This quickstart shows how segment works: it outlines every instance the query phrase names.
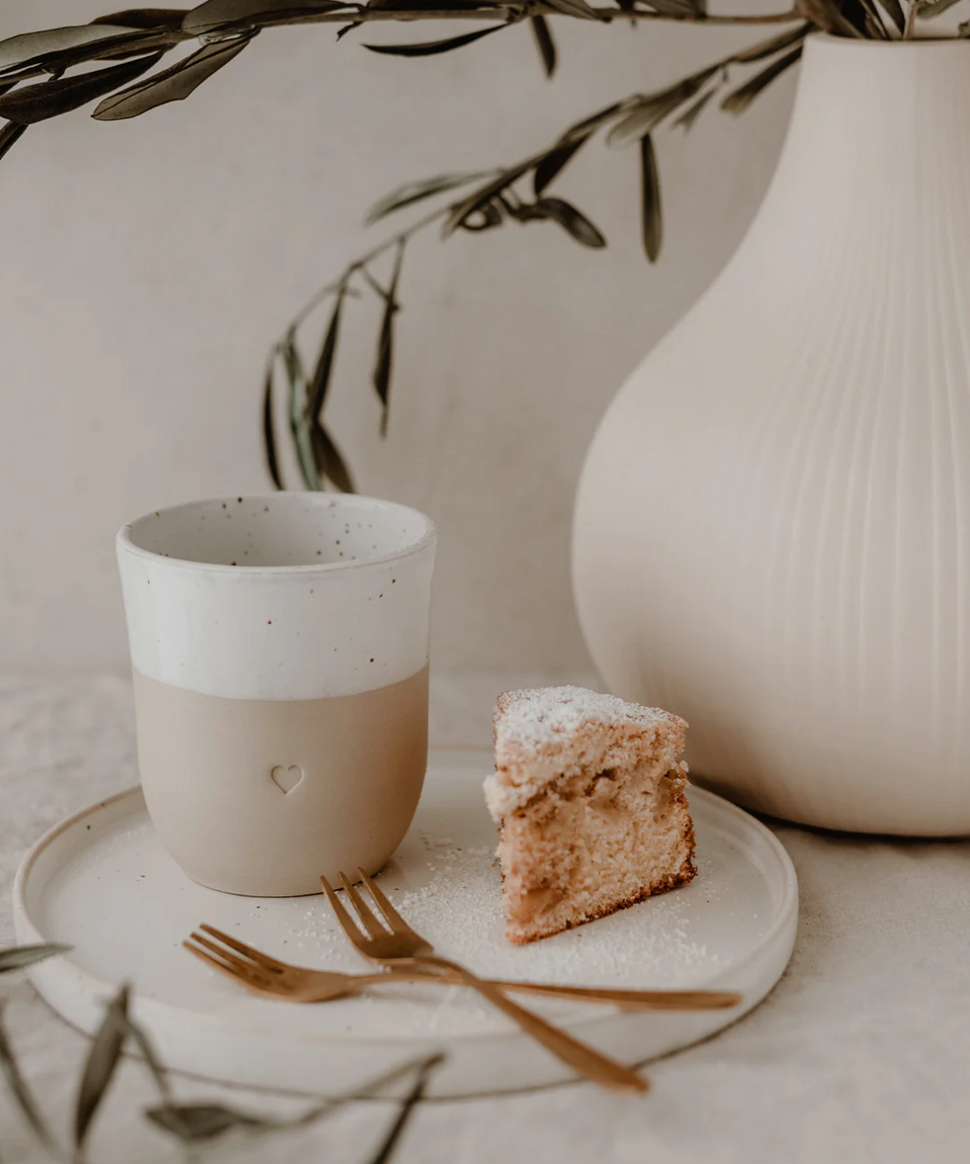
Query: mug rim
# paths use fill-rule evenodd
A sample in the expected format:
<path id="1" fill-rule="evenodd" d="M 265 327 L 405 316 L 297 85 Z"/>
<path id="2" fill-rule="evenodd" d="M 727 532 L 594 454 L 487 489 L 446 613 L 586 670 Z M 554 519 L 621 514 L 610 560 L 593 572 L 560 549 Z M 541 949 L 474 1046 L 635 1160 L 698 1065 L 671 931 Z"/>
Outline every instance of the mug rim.
<path id="1" fill-rule="evenodd" d="M 118 552 L 161 564 L 240 577 L 296 576 L 364 569 L 370 566 L 384 564 L 417 555 L 434 545 L 437 539 L 437 526 L 429 516 L 411 506 L 366 495 L 287 490 L 268 493 L 250 493 L 201 498 L 149 511 L 125 523 L 115 536 Z M 294 565 L 250 566 L 198 561 L 193 559 L 176 557 L 146 549 L 135 542 L 132 536 L 135 526 L 156 516 L 168 515 L 202 505 L 219 505 L 238 502 L 241 495 L 243 502 L 277 501 L 287 498 L 300 498 L 314 505 L 325 501 L 327 509 L 351 503 L 362 503 L 365 509 L 389 509 L 418 518 L 422 528 L 420 536 L 400 549 L 362 559 Z"/>

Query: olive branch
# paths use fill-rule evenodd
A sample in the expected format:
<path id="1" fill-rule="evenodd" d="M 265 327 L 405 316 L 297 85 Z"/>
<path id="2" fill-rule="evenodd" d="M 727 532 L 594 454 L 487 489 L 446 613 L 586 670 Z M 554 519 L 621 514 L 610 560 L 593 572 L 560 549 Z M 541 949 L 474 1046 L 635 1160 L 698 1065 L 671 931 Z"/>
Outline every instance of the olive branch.
<path id="1" fill-rule="evenodd" d="M 160 1100 L 142 1114 L 157 1129 L 176 1138 L 187 1148 L 197 1149 L 235 1131 L 252 1136 L 309 1126 L 354 1101 L 383 1097 L 393 1085 L 409 1079 L 411 1083 L 369 1164 L 387 1164 L 413 1112 L 424 1096 L 434 1071 L 443 1063 L 443 1056 L 435 1055 L 409 1062 L 348 1093 L 323 1100 L 296 1117 L 284 1119 L 272 1118 L 220 1103 L 180 1103 L 175 1100 L 166 1070 L 146 1033 L 129 1014 L 130 990 L 125 984 L 106 1005 L 103 1020 L 94 1035 L 81 1072 L 74 1103 L 70 1146 L 63 1145 L 54 1133 L 19 1064 L 5 1024 L 0 1001 L 0 1073 L 23 1120 L 47 1155 L 62 1164 L 85 1164 L 89 1138 L 129 1043 L 135 1046 L 152 1077 Z M 70 946 L 47 944 L 0 949 L 0 976 L 69 951 Z"/>
<path id="2" fill-rule="evenodd" d="M 821 31 L 837 36 L 886 41 L 913 38 L 917 20 L 932 20 L 966 0 L 795 0 L 794 8 L 764 15 L 709 13 L 706 0 L 625 0 L 595 5 L 586 0 L 251 0 L 209 0 L 190 9 L 136 8 L 115 12 L 83 25 L 25 33 L 0 42 L 0 160 L 31 126 L 97 101 L 91 117 L 101 122 L 128 119 L 185 98 L 247 48 L 265 28 L 311 24 L 338 24 L 338 41 L 369 23 L 433 20 L 487 21 L 488 25 L 442 39 L 363 44 L 362 48 L 379 54 L 418 58 L 461 49 L 524 23 L 529 25 L 545 75 L 552 78 L 559 60 L 551 20 L 574 19 L 602 24 L 665 21 L 712 25 L 788 25 L 784 32 L 727 56 L 653 93 L 630 95 L 567 128 L 551 145 L 516 164 L 485 172 L 446 174 L 403 186 L 373 207 L 368 222 L 451 192 L 464 192 L 378 244 L 314 294 L 290 321 L 269 352 L 263 384 L 263 438 L 269 472 L 277 488 L 283 488 L 275 420 L 275 379 L 281 369 L 286 382 L 289 429 L 304 487 L 354 490 L 347 462 L 323 420 L 348 298 L 374 294 L 382 304 L 372 383 L 382 408 L 381 433 L 387 435 L 396 322 L 403 262 L 409 241 L 437 222 L 445 239 L 457 231 L 485 232 L 512 223 L 552 222 L 580 245 L 600 249 L 607 239 L 583 211 L 547 189 L 586 144 L 600 134 L 611 146 L 637 146 L 641 192 L 641 234 L 646 257 L 652 264 L 660 254 L 663 236 L 662 202 L 655 134 L 661 127 L 688 130 L 717 97 L 723 111 L 738 115 L 799 60 L 806 37 Z M 301 352 L 297 330 L 328 300 L 332 303 L 311 368 Z M 168 54 L 195 41 L 198 46 L 165 67 L 157 68 Z M 383 276 L 375 270 L 389 254 L 392 266 Z M 959 24 L 957 35 L 970 38 L 970 20 Z M 749 72 L 740 83 L 733 77 L 738 68 Z"/>

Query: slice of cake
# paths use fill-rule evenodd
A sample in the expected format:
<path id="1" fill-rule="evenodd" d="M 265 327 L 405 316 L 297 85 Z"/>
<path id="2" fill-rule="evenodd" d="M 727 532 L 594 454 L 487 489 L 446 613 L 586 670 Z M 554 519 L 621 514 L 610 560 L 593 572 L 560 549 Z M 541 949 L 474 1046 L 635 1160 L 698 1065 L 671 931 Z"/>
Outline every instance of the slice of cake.
<path id="1" fill-rule="evenodd" d="M 494 719 L 496 773 L 484 782 L 488 807 L 500 827 L 499 857 L 501 862 L 508 940 L 521 945 L 598 918 L 655 894 L 686 884 L 695 876 L 693 828 L 685 793 L 687 765 L 676 761 L 684 746 L 686 723 L 677 716 L 576 687 L 566 686 L 508 692 L 499 697 Z"/>

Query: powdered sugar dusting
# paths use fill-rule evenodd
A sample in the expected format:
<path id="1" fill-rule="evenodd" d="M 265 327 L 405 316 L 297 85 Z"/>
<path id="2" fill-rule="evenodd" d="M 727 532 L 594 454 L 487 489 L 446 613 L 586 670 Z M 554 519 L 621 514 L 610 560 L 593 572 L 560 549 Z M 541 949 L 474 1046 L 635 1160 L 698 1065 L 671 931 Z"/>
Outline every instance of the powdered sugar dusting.
<path id="1" fill-rule="evenodd" d="M 538 750 L 544 749 L 590 725 L 632 728 L 639 733 L 673 717 L 661 709 L 643 707 L 614 696 L 569 685 L 510 691 L 499 697 L 496 725 L 503 741 Z"/>
<path id="2" fill-rule="evenodd" d="M 671 768 L 684 745 L 685 721 L 662 709 L 644 707 L 612 696 L 573 686 L 512 690 L 499 696 L 494 718 L 495 738 L 495 774 L 485 780 L 485 796 L 490 813 L 497 822 L 526 803 L 551 782 L 585 773 L 591 776 L 598 769 L 615 768 L 647 762 L 654 765 L 658 777 Z"/>
<path id="3" fill-rule="evenodd" d="M 492 850 L 483 848 L 456 849 L 447 845 L 436 845 L 429 867 L 433 875 L 424 885 L 399 897 L 395 903 L 414 928 L 432 940 L 441 954 L 474 966 L 477 972 L 495 977 L 590 985 L 680 985 L 718 968 L 720 957 L 693 936 L 692 911 L 684 890 L 664 894 L 577 929 L 522 947 L 512 947 L 504 937 L 500 874 Z M 698 889 L 710 899 L 714 890 L 707 861 L 699 858 Z"/>

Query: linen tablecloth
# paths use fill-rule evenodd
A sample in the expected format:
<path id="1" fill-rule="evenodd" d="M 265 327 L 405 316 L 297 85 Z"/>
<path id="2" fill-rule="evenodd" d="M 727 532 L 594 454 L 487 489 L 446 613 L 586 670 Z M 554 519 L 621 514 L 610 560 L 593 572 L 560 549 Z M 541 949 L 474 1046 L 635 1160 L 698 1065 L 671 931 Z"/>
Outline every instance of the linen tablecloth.
<path id="1" fill-rule="evenodd" d="M 582 1083 L 510 1098 L 427 1103 L 416 1109 L 395 1156 L 397 1164 L 655 1164 L 943 1164 L 970 1159 L 970 841 L 921 842 L 839 835 L 768 822 L 792 855 L 800 881 L 801 917 L 794 957 L 778 987 L 753 1014 L 718 1036 L 648 1067 L 652 1090 L 641 1099 L 612 1095 Z M 127 680 L 104 675 L 69 679 L 0 679 L 0 946 L 12 944 L 10 886 L 24 850 L 48 827 L 79 808 L 137 781 L 131 694 Z M 0 997 L 7 997 L 6 1021 L 23 1069 L 55 1127 L 66 1136 L 86 1040 L 51 1013 L 19 973 L 0 980 Z M 358 1103 L 305 1130 L 252 1140 L 236 1136 L 207 1149 L 202 1159 L 340 1164 L 366 1161 L 396 1111 L 393 1103 Z M 108 1096 L 89 1146 L 90 1164 L 150 1164 L 183 1158 L 176 1143 L 150 1126 L 140 1112 L 157 1098 L 142 1064 L 126 1061 Z M 433 734 L 440 743 L 486 743 L 488 706 L 468 710 L 461 691 L 494 692 L 503 682 L 478 675 L 470 686 L 436 677 Z M 176 1078 L 178 1099 L 223 1101 L 259 1113 L 298 1113 L 307 1101 Z M 0 1156 L 5 1162 L 46 1160 L 0 1084 Z"/>

